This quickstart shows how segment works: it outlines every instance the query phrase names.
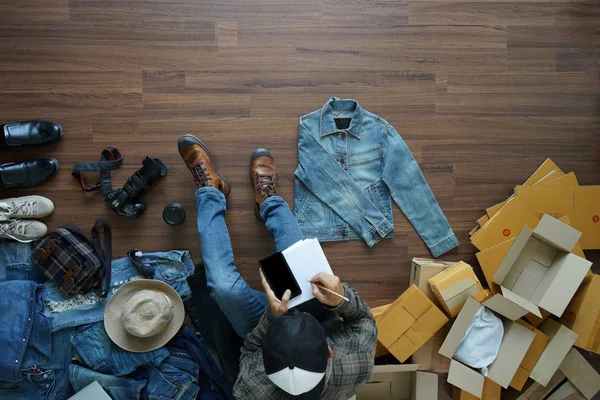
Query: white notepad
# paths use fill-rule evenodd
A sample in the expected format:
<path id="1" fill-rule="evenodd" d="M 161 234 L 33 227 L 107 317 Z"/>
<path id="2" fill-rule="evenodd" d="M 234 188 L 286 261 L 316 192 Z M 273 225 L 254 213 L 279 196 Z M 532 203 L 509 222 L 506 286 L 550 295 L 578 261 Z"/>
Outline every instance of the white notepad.
<path id="1" fill-rule="evenodd" d="M 288 308 L 292 308 L 301 304 L 314 298 L 311 285 L 308 281 L 321 272 L 333 275 L 333 272 L 317 239 L 305 239 L 296 243 L 282 252 L 287 263 L 301 290 L 301 294 L 289 301 Z"/>

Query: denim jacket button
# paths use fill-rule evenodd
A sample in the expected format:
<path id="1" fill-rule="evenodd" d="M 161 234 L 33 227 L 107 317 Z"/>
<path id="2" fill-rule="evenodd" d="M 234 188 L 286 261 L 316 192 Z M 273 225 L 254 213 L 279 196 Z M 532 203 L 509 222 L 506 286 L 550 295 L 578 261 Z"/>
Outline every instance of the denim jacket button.
<path id="1" fill-rule="evenodd" d="M 43 374 L 43 378 L 45 379 L 48 378 L 48 374 Z"/>

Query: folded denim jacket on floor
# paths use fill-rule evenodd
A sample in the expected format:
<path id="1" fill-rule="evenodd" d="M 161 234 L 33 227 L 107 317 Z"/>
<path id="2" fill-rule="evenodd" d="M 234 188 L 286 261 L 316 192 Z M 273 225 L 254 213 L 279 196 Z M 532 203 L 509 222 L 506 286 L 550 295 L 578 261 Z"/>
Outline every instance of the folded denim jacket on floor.
<path id="1" fill-rule="evenodd" d="M 357 239 L 362 238 L 370 247 L 383 238 L 393 236 L 392 197 L 435 257 L 457 246 L 458 241 L 411 152 L 394 128 L 382 118 L 363 109 L 355 100 L 331 97 L 322 108 L 300 118 L 298 146 L 298 165 L 295 171 L 294 212 L 305 237 L 326 241 Z"/>

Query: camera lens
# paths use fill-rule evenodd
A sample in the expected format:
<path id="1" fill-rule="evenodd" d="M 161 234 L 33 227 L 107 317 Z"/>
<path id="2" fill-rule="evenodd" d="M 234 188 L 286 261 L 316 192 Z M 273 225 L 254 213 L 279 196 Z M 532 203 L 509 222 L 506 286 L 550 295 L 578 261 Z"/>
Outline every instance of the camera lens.
<path id="1" fill-rule="evenodd" d="M 173 226 L 181 224 L 185 218 L 185 209 L 179 203 L 173 203 L 166 206 L 163 211 L 163 220 L 168 224 Z"/>

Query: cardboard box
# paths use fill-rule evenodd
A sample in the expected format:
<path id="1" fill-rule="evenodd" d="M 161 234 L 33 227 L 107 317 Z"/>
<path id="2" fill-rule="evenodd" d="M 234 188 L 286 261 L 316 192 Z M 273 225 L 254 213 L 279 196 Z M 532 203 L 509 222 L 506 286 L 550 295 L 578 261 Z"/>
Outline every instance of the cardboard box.
<path id="1" fill-rule="evenodd" d="M 493 277 L 501 263 L 508 253 L 515 239 L 510 239 L 477 253 L 476 256 L 480 265 L 491 292 L 493 294 L 502 293 L 499 285 L 493 282 Z M 539 326 L 550 314 L 546 311 L 542 309 L 541 312 L 542 316 L 541 318 L 530 313 L 524 317 L 535 327 Z M 573 253 L 583 258 L 586 258 L 580 244 L 577 242 L 572 250 Z M 562 223 L 563 222 L 571 227 L 570 220 L 566 216 L 559 219 Z M 587 272 L 586 278 L 592 276 L 591 272 Z"/>
<path id="2" fill-rule="evenodd" d="M 573 383 L 567 380 L 557 389 L 549 396 L 545 400 L 584 400 L 586 399 L 577 389 L 573 384 Z"/>
<path id="3" fill-rule="evenodd" d="M 577 338 L 577 334 L 558 322 L 551 319 L 548 319 L 541 324 L 539 328 L 542 332 L 549 336 L 549 340 L 536 364 L 531 372 L 530 377 L 543 386 L 547 386 L 555 372 L 558 370 L 560 365 L 575 342 Z"/>
<path id="4" fill-rule="evenodd" d="M 446 324 L 437 332 L 433 335 L 431 339 L 421 346 L 412 356 L 412 362 L 419 365 L 419 370 L 431 371 L 441 373 L 447 373 L 449 368 L 450 363 L 449 359 L 439 354 L 439 349 L 445 338 L 449 330 L 449 324 Z M 443 261 L 419 258 L 413 258 L 411 267 L 410 280 L 410 285 L 415 284 L 434 304 L 438 304 L 437 300 L 430 288 L 427 280 L 454 264 L 453 262 L 447 262 Z"/>
<path id="5" fill-rule="evenodd" d="M 449 316 L 453 317 L 457 315 L 468 298 L 482 292 L 483 288 L 475 274 L 471 266 L 461 261 L 446 269 L 428 280 L 429 285 L 433 293 L 441 306 Z"/>
<path id="6" fill-rule="evenodd" d="M 541 331 L 521 320 L 518 320 L 517 323 L 534 332 L 535 336 L 528 350 L 510 384 L 510 386 L 520 391 L 522 390 L 533 369 L 549 340 L 549 337 Z"/>
<path id="7" fill-rule="evenodd" d="M 419 348 L 447 323 L 448 319 L 440 309 L 420 290 L 413 284 L 376 319 L 378 331 L 378 339 L 399 361 L 404 362 Z"/>
<path id="8" fill-rule="evenodd" d="M 585 278 L 561 317 L 560 322 L 579 335 L 575 345 L 580 348 L 600 354 L 600 275 L 592 274 Z"/>
<path id="9" fill-rule="evenodd" d="M 493 277 L 500 265 L 502 261 L 506 256 L 516 238 L 514 238 L 499 243 L 477 253 L 476 256 L 480 265 L 488 285 L 492 294 L 501 293 L 500 286 L 493 282 Z M 571 251 L 573 253 L 583 258 L 586 258 L 579 242 L 577 242 Z M 572 226 L 570 221 L 567 216 L 559 218 L 560 221 L 570 226 Z"/>
<path id="10" fill-rule="evenodd" d="M 375 358 L 385 355 L 389 354 L 389 352 L 382 343 L 378 340 L 376 344 L 376 349 Z M 377 307 L 371 309 L 374 319 L 377 320 L 377 319 L 392 303 L 389 304 Z"/>
<path id="11" fill-rule="evenodd" d="M 600 390 L 600 375 L 576 349 L 572 348 L 562 362 L 559 368 L 560 370 L 565 376 L 577 389 L 588 400 L 593 398 Z"/>
<path id="12" fill-rule="evenodd" d="M 439 354 L 439 350 L 448 333 L 451 325 L 447 323 L 412 355 L 411 360 L 414 364 L 419 364 L 419 370 L 430 371 L 438 373 L 446 373 L 449 371 L 450 361 L 449 359 Z"/>
<path id="13" fill-rule="evenodd" d="M 434 294 L 429 287 L 428 280 L 449 267 L 455 264 L 455 262 L 448 262 L 439 260 L 423 258 L 413 258 L 411 264 L 411 268 L 409 281 L 409 285 L 415 284 L 434 304 L 438 304 Z"/>
<path id="14" fill-rule="evenodd" d="M 477 397 L 482 398 L 484 383 L 484 377 L 480 372 L 461 363 L 453 358 L 455 352 L 471 324 L 473 318 L 478 309 L 483 306 L 494 312 L 502 321 L 504 328 L 504 334 L 497 358 L 488 368 L 487 378 L 507 389 L 534 339 L 535 335 L 532 331 L 514 322 L 528 312 L 524 309 L 500 295 L 494 295 L 492 298 L 481 304 L 471 298 L 468 299 L 455 321 L 440 349 L 440 354 L 452 359 L 448 376 L 449 383 Z"/>
<path id="15" fill-rule="evenodd" d="M 357 395 L 350 399 L 361 400 L 430 400 L 438 398 L 438 382 L 437 375 L 432 373 L 417 371 L 418 365 L 414 364 L 406 365 L 389 365 L 375 366 L 371 378 L 358 390 Z"/>
<path id="16" fill-rule="evenodd" d="M 550 158 L 547 158 L 525 182 L 524 185 L 534 185 L 540 180 L 546 176 L 553 171 L 557 171 L 562 174 L 563 172 L 558 166 L 557 164 L 553 162 Z"/>
<path id="17" fill-rule="evenodd" d="M 538 224 L 539 218 L 529 210 L 520 198 L 515 197 L 508 200 L 504 205 L 471 239 L 473 245 L 480 251 L 504 241 L 516 237 L 520 232 L 524 225 L 533 228 Z"/>
<path id="18" fill-rule="evenodd" d="M 551 186 L 541 187 L 524 186 L 516 188 L 516 194 L 526 207 L 536 215 L 549 214 L 557 218 L 567 215 L 573 224 L 573 227 L 582 233 L 580 242 L 584 250 L 589 249 L 600 249 L 600 186 L 549 187 Z"/>
<path id="19" fill-rule="evenodd" d="M 528 227 L 524 227 L 500 265 L 494 276 L 494 282 L 501 285 L 502 294 L 510 300 L 518 304 L 536 316 L 543 317 L 538 306 L 551 313 L 560 317 L 591 267 L 592 263 L 570 252 L 581 236 L 579 232 L 566 224 L 548 215 L 545 215 L 533 231 Z"/>
<path id="20" fill-rule="evenodd" d="M 518 400 L 541 400 L 545 398 L 565 381 L 565 377 L 558 369 L 546 386 L 542 386 L 540 383 L 534 382 L 525 389 L 517 399 Z"/>
<path id="21" fill-rule="evenodd" d="M 579 183 L 574 172 L 570 172 L 557 178 L 551 181 L 543 183 L 543 184 L 539 186 L 547 187 L 564 187 L 579 186 Z"/>
<path id="22" fill-rule="evenodd" d="M 482 395 L 481 400 L 501 400 L 501 386 L 490 380 L 486 378 L 484 382 L 483 394 Z M 479 398 L 469 393 L 458 388 L 453 386 L 452 389 L 452 400 L 478 400 Z"/>

